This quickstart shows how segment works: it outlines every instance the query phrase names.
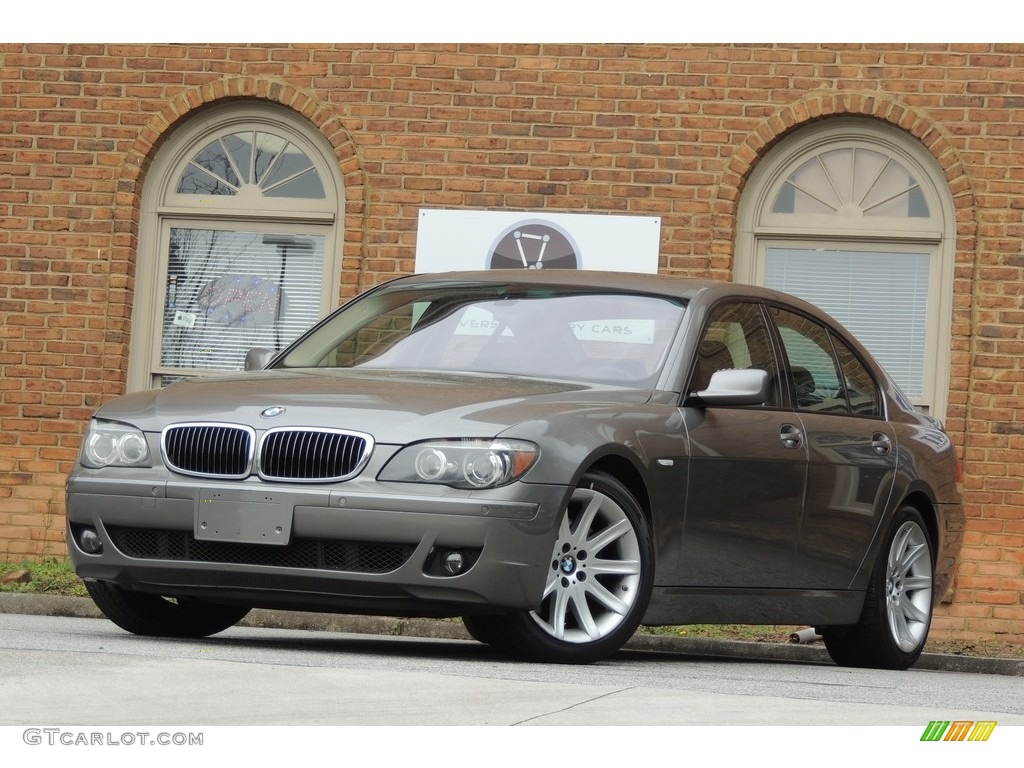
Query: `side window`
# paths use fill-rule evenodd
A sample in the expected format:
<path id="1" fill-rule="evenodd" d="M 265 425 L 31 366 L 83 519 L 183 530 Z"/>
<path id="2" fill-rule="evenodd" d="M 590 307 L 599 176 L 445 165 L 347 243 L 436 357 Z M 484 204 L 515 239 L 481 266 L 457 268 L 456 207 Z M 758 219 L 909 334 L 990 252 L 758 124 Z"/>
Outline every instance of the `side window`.
<path id="1" fill-rule="evenodd" d="M 708 388 L 712 374 L 719 370 L 733 368 L 754 368 L 768 371 L 771 389 L 765 405 L 769 407 L 782 407 L 778 368 L 765 321 L 760 305 L 753 303 L 733 303 L 719 306 L 714 310 L 702 336 L 688 390 L 692 392 L 699 392 Z"/>
<path id="2" fill-rule="evenodd" d="M 839 360 L 843 376 L 846 395 L 852 412 L 857 415 L 879 417 L 883 416 L 880 392 L 874 379 L 862 362 L 842 340 L 832 333 L 831 337 Z"/>
<path id="3" fill-rule="evenodd" d="M 883 417 L 880 393 L 877 384 L 864 364 L 842 340 L 822 325 L 802 315 L 775 308 L 773 312 L 789 363 L 792 390 L 797 408 L 801 410 L 854 414 L 861 416 Z"/>

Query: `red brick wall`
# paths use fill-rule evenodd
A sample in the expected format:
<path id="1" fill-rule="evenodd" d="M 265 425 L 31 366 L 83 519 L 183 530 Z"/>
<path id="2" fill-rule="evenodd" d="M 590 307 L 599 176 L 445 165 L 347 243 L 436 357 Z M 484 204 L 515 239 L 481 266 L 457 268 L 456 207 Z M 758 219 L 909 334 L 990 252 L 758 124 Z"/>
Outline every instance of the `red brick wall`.
<path id="1" fill-rule="evenodd" d="M 175 122 L 222 98 L 255 97 L 285 104 L 306 116 L 332 144 L 346 183 L 342 297 L 412 267 L 419 207 L 501 208 L 633 213 L 662 216 L 662 271 L 730 278 L 738 199 L 748 173 L 773 142 L 794 128 L 829 115 L 866 115 L 899 126 L 920 140 L 944 170 L 956 207 L 956 260 L 949 428 L 964 456 L 969 521 L 955 602 L 935 620 L 936 633 L 1024 640 L 1024 367 L 1024 248 L 1024 46 L 1018 45 L 461 45 L 5 45 L 0 48 L 0 557 L 11 559 L 63 552 L 63 480 L 76 455 L 84 422 L 94 407 L 124 390 L 141 188 L 153 153 Z"/>

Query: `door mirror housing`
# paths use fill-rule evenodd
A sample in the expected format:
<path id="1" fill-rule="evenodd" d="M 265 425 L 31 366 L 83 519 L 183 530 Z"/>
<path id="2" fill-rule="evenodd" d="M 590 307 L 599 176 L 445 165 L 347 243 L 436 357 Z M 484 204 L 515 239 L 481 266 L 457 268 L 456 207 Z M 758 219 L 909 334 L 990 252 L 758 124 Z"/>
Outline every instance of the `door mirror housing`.
<path id="1" fill-rule="evenodd" d="M 708 387 L 703 391 L 692 393 L 686 399 L 686 405 L 707 406 L 747 406 L 760 405 L 768 401 L 770 390 L 770 381 L 768 372 L 760 369 L 724 369 L 715 372 L 711 377 Z"/>
<path id="2" fill-rule="evenodd" d="M 255 371 L 265 369 L 277 354 L 277 350 L 256 347 L 248 350 L 245 357 L 245 371 Z"/>

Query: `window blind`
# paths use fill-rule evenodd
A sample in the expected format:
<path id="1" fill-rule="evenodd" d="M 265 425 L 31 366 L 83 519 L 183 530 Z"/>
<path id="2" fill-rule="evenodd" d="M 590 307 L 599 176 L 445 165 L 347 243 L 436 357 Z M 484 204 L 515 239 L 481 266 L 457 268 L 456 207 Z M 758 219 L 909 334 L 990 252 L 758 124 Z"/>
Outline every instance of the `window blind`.
<path id="1" fill-rule="evenodd" d="M 827 250 L 771 247 L 766 250 L 765 285 L 803 298 L 826 311 L 858 338 L 910 398 L 920 401 L 924 394 L 924 373 L 928 302 L 929 254 L 841 250 Z"/>
<path id="2" fill-rule="evenodd" d="M 175 227 L 171 228 L 159 366 L 166 368 L 241 370 L 247 350 L 253 347 L 283 348 L 319 318 L 324 244 L 324 237 Z"/>

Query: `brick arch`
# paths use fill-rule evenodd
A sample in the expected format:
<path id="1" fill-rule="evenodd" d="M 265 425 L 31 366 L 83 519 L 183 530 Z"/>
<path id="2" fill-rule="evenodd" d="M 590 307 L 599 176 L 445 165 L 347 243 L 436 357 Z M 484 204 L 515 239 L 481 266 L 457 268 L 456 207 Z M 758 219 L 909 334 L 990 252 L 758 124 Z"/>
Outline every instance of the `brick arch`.
<path id="1" fill-rule="evenodd" d="M 953 203 L 956 229 L 955 264 L 974 264 L 976 227 L 975 198 L 967 172 L 956 148 L 939 125 L 925 115 L 883 94 L 822 92 L 809 94 L 769 117 L 740 144 L 723 171 L 712 202 L 712 253 L 727 257 L 727 264 L 715 263 L 709 265 L 709 271 L 727 279 L 731 275 L 740 195 L 753 169 L 773 146 L 784 137 L 817 121 L 833 117 L 871 117 L 899 128 L 918 139 L 936 161 L 944 174 Z M 724 268 L 725 274 L 716 274 Z"/>
<path id="2" fill-rule="evenodd" d="M 110 295 L 106 340 L 104 346 L 105 365 L 121 371 L 127 370 L 134 274 L 142 212 L 142 186 L 155 154 L 174 128 L 204 108 L 232 100 L 263 100 L 284 106 L 304 117 L 317 128 L 333 150 L 343 181 L 344 209 L 341 220 L 340 253 L 342 272 L 358 273 L 361 267 L 363 220 L 365 205 L 365 180 L 354 143 L 339 114 L 307 92 L 280 82 L 256 77 L 220 79 L 180 93 L 147 121 L 126 154 L 116 181 L 113 246 L 109 255 Z M 361 281 L 343 279 L 339 290 L 342 300 L 355 294 Z M 123 393 L 124 383 L 122 379 L 111 383 L 105 396 Z"/>

